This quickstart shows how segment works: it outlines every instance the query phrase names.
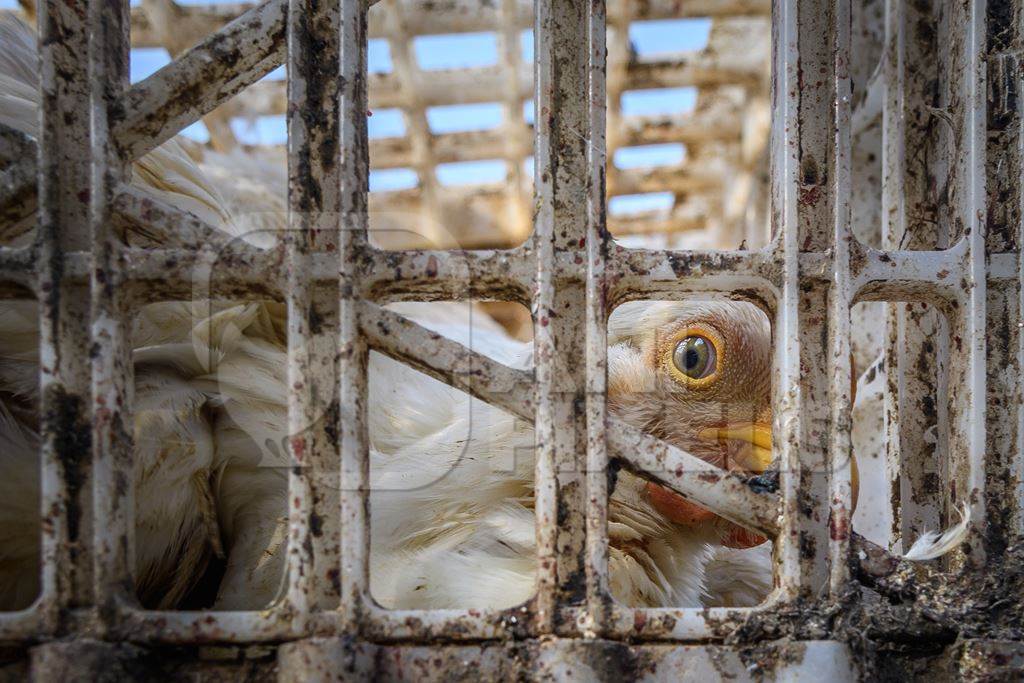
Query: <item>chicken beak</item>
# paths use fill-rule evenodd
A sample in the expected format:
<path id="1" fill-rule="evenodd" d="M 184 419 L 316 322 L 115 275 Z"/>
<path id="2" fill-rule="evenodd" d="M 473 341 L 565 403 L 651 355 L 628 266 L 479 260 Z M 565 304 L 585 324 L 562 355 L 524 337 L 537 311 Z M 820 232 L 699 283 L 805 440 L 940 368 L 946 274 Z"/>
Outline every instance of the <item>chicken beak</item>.
<path id="1" fill-rule="evenodd" d="M 770 425 L 763 423 L 742 422 L 729 424 L 721 428 L 710 428 L 704 429 L 697 435 L 703 440 L 715 442 L 724 445 L 732 441 L 746 442 L 751 447 L 743 449 L 734 456 L 733 467 L 727 465 L 727 469 L 737 469 L 758 474 L 763 473 L 768 467 L 772 460 L 772 434 Z"/>

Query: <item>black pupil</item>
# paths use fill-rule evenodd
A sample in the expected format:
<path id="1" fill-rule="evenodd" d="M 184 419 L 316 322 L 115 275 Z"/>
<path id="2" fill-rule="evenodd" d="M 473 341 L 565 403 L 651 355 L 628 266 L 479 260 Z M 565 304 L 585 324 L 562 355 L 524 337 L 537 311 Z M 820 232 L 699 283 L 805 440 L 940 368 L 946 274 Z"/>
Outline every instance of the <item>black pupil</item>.
<path id="1" fill-rule="evenodd" d="M 684 358 L 685 365 L 687 370 L 691 370 L 695 369 L 699 362 L 700 358 L 698 351 L 695 347 L 701 342 L 697 341 L 692 343 L 690 347 L 686 350 Z"/>

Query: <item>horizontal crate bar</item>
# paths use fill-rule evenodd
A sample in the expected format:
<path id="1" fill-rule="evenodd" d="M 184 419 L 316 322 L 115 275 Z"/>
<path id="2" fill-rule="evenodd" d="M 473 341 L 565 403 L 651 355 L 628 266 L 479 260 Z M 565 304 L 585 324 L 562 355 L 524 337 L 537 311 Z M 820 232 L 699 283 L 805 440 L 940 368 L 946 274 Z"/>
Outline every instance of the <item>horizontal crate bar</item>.
<path id="1" fill-rule="evenodd" d="M 213 643 L 281 642 L 305 635 L 294 629 L 290 612 L 275 608 L 261 611 L 233 611 L 215 612 L 211 611 L 145 610 L 126 608 L 121 611 L 116 627 L 111 634 L 114 638 L 135 642 L 189 645 Z"/>

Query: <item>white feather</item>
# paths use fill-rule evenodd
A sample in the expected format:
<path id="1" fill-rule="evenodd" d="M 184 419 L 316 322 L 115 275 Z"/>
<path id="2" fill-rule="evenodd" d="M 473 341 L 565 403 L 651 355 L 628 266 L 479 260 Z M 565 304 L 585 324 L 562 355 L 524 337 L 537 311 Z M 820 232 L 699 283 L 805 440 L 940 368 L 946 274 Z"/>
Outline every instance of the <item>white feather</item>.
<path id="1" fill-rule="evenodd" d="M 764 543 L 749 549 L 734 549 L 723 547 L 714 548 L 706 569 L 705 591 L 706 595 L 703 604 L 709 607 L 719 606 L 730 607 L 752 607 L 762 603 L 772 588 L 772 543 Z"/>
<path id="2" fill-rule="evenodd" d="M 927 531 L 916 540 L 908 552 L 903 555 L 903 559 L 914 561 L 924 561 L 938 558 L 953 550 L 967 540 L 971 519 L 971 512 L 969 506 L 965 504 L 962 510 L 958 509 L 960 522 L 943 532 Z"/>

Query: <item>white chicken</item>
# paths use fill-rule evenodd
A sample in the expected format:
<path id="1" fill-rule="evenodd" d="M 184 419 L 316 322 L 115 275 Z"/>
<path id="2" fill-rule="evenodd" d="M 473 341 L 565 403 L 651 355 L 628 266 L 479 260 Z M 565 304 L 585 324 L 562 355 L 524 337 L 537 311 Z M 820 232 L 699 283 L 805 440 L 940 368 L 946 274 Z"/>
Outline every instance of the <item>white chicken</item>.
<path id="1" fill-rule="evenodd" d="M 225 558 L 213 608 L 256 610 L 274 601 L 283 586 L 286 531 L 286 343 L 283 305 L 265 301 L 222 303 L 200 301 L 152 304 L 138 310 L 132 329 L 136 383 L 134 391 L 136 584 L 144 605 L 177 607 L 202 578 L 212 557 Z M 527 600 L 534 585 L 533 426 L 375 352 L 370 356 L 371 518 L 371 591 L 387 608 L 501 607 Z M 770 460 L 771 329 L 766 315 L 752 304 L 723 301 L 667 303 L 637 302 L 616 309 L 609 322 L 609 410 L 613 415 L 722 467 L 761 472 Z M 767 543 L 662 488 L 622 471 L 616 480 L 609 507 L 610 576 L 613 595 L 629 605 L 751 605 L 763 599 L 772 585 Z M 38 439 L 33 407 L 37 404 L 37 310 L 34 302 L 0 303 L 0 605 L 5 610 L 29 604 L 38 590 Z M 262 247 L 284 217 L 282 192 L 241 189 L 244 172 L 214 168 L 232 159 L 207 160 L 208 174 L 173 140 L 136 162 L 134 185 Z M 0 23 L 0 122 L 35 136 L 37 105 L 34 35 L 19 23 Z M 514 341 L 480 315 L 469 325 L 470 307 L 453 304 L 403 304 L 392 308 L 507 365 L 529 368 L 533 346 Z M 263 202 L 254 224 L 245 196 Z"/>

